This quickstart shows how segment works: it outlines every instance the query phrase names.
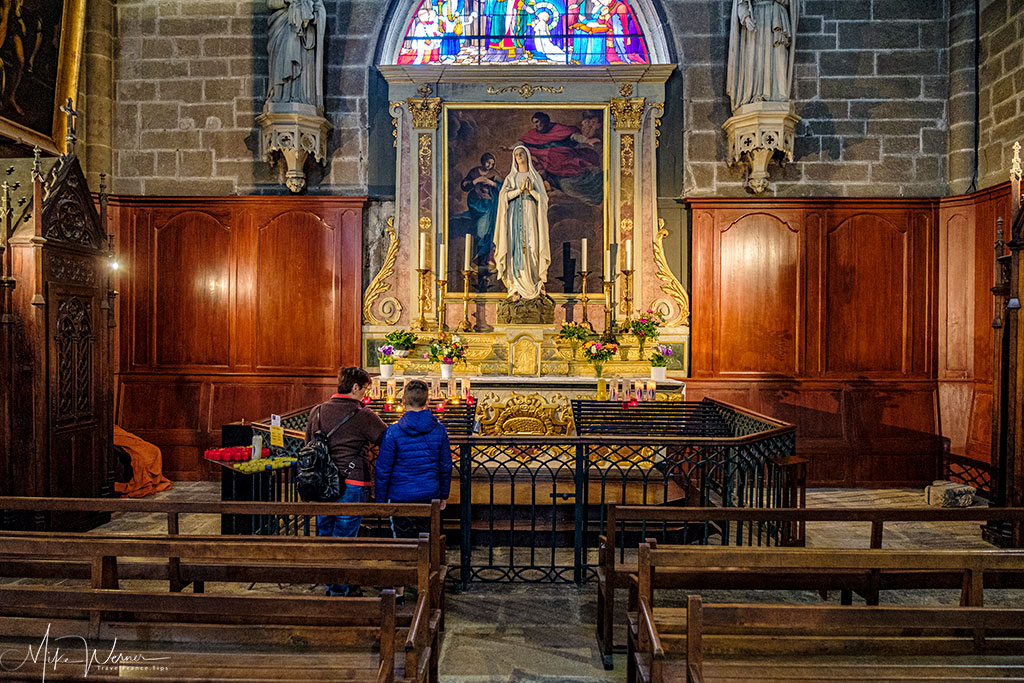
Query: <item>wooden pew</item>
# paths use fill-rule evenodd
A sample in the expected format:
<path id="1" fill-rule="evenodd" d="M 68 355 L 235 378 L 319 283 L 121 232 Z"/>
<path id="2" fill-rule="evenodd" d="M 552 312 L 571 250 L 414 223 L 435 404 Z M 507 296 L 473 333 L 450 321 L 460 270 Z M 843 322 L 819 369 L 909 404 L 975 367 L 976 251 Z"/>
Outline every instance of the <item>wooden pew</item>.
<path id="1" fill-rule="evenodd" d="M 78 498 L 0 497 L 0 510 L 47 512 L 51 511 L 68 512 L 75 511 L 121 513 L 153 513 L 167 515 L 167 535 L 179 535 L 181 514 L 272 515 L 289 518 L 327 514 L 361 516 L 365 518 L 380 518 L 392 516 L 429 517 L 431 570 L 440 573 L 440 589 L 437 602 L 441 607 L 443 620 L 445 595 L 443 589 L 447 573 L 445 537 L 442 532 L 439 500 L 429 504 L 325 503 L 215 502 Z M 44 561 L 8 559 L 0 557 L 0 576 L 34 578 L 86 578 L 92 569 L 84 560 L 70 562 L 58 561 L 55 568 Z M 186 587 L 177 569 L 177 558 L 169 558 L 165 564 L 133 563 L 122 568 L 124 578 L 168 579 L 174 591 Z M 261 537 L 264 538 L 297 538 L 292 536 Z M 239 538 L 225 535 L 222 539 Z"/>
<path id="2" fill-rule="evenodd" d="M 7 655 L 0 671 L 0 680 L 102 680 L 120 673 L 123 664 L 147 680 L 204 681 L 228 679 L 294 681 L 324 680 L 387 683 L 394 681 L 428 681 L 427 671 L 408 667 L 407 660 L 395 657 L 397 636 L 394 590 L 384 590 L 380 597 L 334 599 L 323 596 L 224 595 L 30 587 L 0 587 L 0 603 L 7 609 L 38 613 L 37 617 L 7 617 L 0 621 L 0 647 Z M 429 659 L 429 644 L 424 633 L 410 633 L 408 640 L 418 642 L 419 650 L 411 655 L 413 664 Z M 51 656 L 59 648 L 63 655 L 48 665 L 41 648 Z M 34 649 L 37 657 L 24 659 Z M 114 613 L 118 618 L 99 618 Z"/>
<path id="3" fill-rule="evenodd" d="M 858 638 L 862 636 L 869 645 L 875 638 L 883 649 L 874 651 L 911 655 L 917 646 L 921 655 L 933 656 L 978 653 L 1024 653 L 1024 610 L 980 610 L 984 603 L 985 573 L 1024 568 L 1024 551 L 916 551 L 748 548 L 693 546 L 654 547 L 645 542 L 639 546 L 637 612 L 630 615 L 627 680 L 631 681 L 702 680 L 699 664 L 702 655 L 701 624 L 715 626 L 713 654 L 726 656 L 780 657 L 773 661 L 783 670 L 797 664 L 784 658 L 811 655 L 866 655 L 873 651 L 862 646 Z M 961 608 L 911 608 L 827 606 L 718 606 L 702 623 L 695 609 L 701 602 L 690 600 L 686 608 L 657 607 L 653 598 L 658 572 L 728 573 L 734 575 L 765 570 L 858 573 L 870 577 L 890 571 L 915 572 L 922 588 L 931 588 L 930 576 L 956 571 L 961 577 Z M 921 629 L 943 630 L 941 637 L 921 641 Z M 993 630 L 1007 632 L 1012 639 L 987 637 Z M 1024 676 L 1024 657 L 1018 657 L 1019 672 Z M 747 675 L 761 665 L 751 663 Z M 959 629 L 971 629 L 964 635 L 955 631 Z M 920 621 L 927 613 L 933 621 Z M 815 666 L 828 666 L 827 662 L 811 663 Z M 819 676 L 829 677 L 823 669 Z"/>
<path id="4" fill-rule="evenodd" d="M 414 681 L 435 681 L 441 620 L 440 575 L 431 565 L 428 539 L 289 538 L 174 536 L 145 537 L 101 536 L 93 534 L 43 534 L 28 532 L 10 532 L 0 536 L 0 558 L 56 560 L 61 557 L 90 563 L 90 585 L 94 589 L 118 590 L 121 584 L 121 566 L 134 562 L 167 568 L 167 558 L 176 558 L 179 580 L 198 586 L 206 582 L 332 583 L 349 582 L 381 586 L 416 585 L 418 600 L 401 625 L 407 633 L 405 665 Z M 25 614 L 14 602 L 0 601 L 0 613 L 8 617 L 38 619 L 55 616 L 45 610 Z M 98 607 L 90 611 L 90 620 L 96 628 L 106 613 Z M 221 624 L 239 620 L 237 615 L 221 614 Z M 303 625 L 319 625 L 317 616 L 306 616 Z M 225 594 L 210 594 L 211 598 L 221 599 Z M 111 619 L 119 621 L 116 612 Z"/>
<path id="5" fill-rule="evenodd" d="M 885 524 L 900 522 L 951 522 L 1003 520 L 1024 525 L 1024 508 L 911 509 L 905 508 L 703 508 L 608 505 L 606 514 L 605 533 L 599 537 L 598 596 L 596 634 L 605 668 L 612 669 L 614 644 L 615 589 L 628 589 L 634 584 L 637 567 L 634 561 L 622 562 L 623 530 L 639 528 L 644 537 L 656 537 L 662 528 L 688 527 L 694 530 L 710 529 L 723 532 L 726 542 L 738 546 L 768 544 L 767 524 L 779 525 L 785 544 L 803 545 L 806 523 L 811 522 L 865 522 L 871 525 L 870 548 L 882 548 Z M 834 572 L 793 574 L 769 568 L 762 572 L 702 575 L 692 572 L 663 572 L 655 577 L 656 588 L 755 589 L 759 587 L 796 590 L 841 591 L 843 604 L 851 604 L 853 591 L 861 593 L 869 604 L 878 604 L 878 590 L 911 587 L 917 582 L 913 575 L 890 572 L 873 585 L 861 574 L 843 576 Z M 1024 587 L 1024 571 L 988 572 L 985 583 L 990 587 Z M 954 573 L 933 576 L 937 588 L 958 586 L 960 577 Z M 637 606 L 633 602 L 628 608 L 634 612 Z"/>
<path id="6" fill-rule="evenodd" d="M 662 633 L 645 599 L 640 600 L 638 648 L 631 681 L 700 683 L 718 681 L 832 680 L 935 680 L 960 681 L 977 679 L 1024 680 L 1024 608 L 999 609 L 968 607 L 920 607 L 729 604 L 705 605 L 699 595 L 690 595 L 681 633 Z"/>

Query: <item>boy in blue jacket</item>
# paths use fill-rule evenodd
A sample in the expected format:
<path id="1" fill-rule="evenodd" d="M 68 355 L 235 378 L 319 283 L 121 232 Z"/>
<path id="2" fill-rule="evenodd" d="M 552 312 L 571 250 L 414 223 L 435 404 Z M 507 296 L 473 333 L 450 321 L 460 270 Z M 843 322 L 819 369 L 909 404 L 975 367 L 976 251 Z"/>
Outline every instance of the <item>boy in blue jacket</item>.
<path id="1" fill-rule="evenodd" d="M 403 398 L 405 412 L 399 421 L 388 428 L 379 450 L 375 468 L 375 498 L 376 502 L 409 503 L 428 503 L 434 499 L 440 499 L 443 511 L 450 491 L 452 463 L 451 450 L 447 431 L 427 408 L 428 388 L 423 380 L 412 380 L 405 387 Z M 392 526 L 395 538 L 417 538 L 419 533 L 429 531 L 429 518 L 392 517 Z"/>

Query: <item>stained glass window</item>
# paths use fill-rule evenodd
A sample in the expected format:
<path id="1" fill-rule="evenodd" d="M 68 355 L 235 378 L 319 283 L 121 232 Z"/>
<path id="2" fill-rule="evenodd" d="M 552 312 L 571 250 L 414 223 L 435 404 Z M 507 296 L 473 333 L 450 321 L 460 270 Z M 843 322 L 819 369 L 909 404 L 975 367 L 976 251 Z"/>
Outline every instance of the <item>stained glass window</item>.
<path id="1" fill-rule="evenodd" d="M 623 0 L 421 0 L 407 29 L 397 64 L 475 64 L 488 63 L 600 65 L 649 63 L 648 50 L 632 8 Z"/>

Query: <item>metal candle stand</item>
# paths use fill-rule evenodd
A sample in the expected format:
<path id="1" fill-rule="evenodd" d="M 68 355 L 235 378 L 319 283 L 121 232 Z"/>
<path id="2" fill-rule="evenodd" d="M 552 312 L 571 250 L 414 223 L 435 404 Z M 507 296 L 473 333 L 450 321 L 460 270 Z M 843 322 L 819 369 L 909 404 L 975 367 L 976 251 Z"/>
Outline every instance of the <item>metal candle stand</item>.
<path id="1" fill-rule="evenodd" d="M 588 307 L 589 297 L 587 291 L 587 282 L 589 271 L 579 271 L 578 274 L 581 278 L 582 283 L 580 297 L 579 297 L 582 308 L 582 319 L 581 324 L 593 333 L 594 329 L 588 318 Z"/>
<path id="2" fill-rule="evenodd" d="M 432 271 L 428 268 L 419 268 L 417 271 L 419 275 L 419 290 L 418 294 L 419 308 L 419 316 L 412 327 L 417 330 L 427 330 L 427 321 L 425 315 L 426 305 L 429 300 L 429 276 Z"/>
<path id="3" fill-rule="evenodd" d="M 475 270 L 470 269 L 460 271 L 463 277 L 464 286 L 463 289 L 463 318 L 455 330 L 459 332 L 472 332 L 474 327 L 470 321 L 468 311 L 470 299 L 470 294 L 469 285 L 471 276 L 475 274 Z"/>

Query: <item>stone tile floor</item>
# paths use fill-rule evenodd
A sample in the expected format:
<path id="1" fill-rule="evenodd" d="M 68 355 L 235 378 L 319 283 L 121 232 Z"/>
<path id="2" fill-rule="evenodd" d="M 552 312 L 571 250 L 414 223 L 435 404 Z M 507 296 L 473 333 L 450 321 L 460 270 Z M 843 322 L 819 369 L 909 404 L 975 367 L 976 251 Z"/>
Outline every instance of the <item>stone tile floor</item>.
<path id="1" fill-rule="evenodd" d="M 626 681 L 624 655 L 617 655 L 614 671 L 604 671 L 595 643 L 596 588 L 593 583 L 584 586 L 541 584 L 472 584 L 467 590 L 452 592 L 448 599 L 447 630 L 440 661 L 441 679 L 447 683 L 586 683 Z M 992 548 L 981 539 L 978 523 L 940 524 L 905 524 L 886 524 L 884 542 L 886 548 Z M 926 507 L 921 490 L 864 490 L 816 489 L 808 492 L 809 507 Z M 808 547 L 869 547 L 869 525 L 865 523 L 819 523 L 807 525 Z M 166 522 L 162 515 L 116 515 L 109 523 L 95 530 L 100 533 L 163 533 Z M 710 601 L 818 602 L 817 594 L 790 592 L 743 593 L 715 591 L 704 595 Z M 177 483 L 173 489 L 156 496 L 168 499 L 219 500 L 219 487 L 216 483 Z M 956 604 L 959 595 L 953 591 L 921 591 L 912 596 L 883 592 L 882 603 Z M 211 515 L 185 515 L 180 523 L 182 533 L 219 534 L 219 517 Z M 1024 591 L 986 591 L 987 604 L 1024 604 Z M 309 586 L 235 586 L 231 590 L 290 591 L 303 592 L 317 589 Z M 571 563 L 571 549 L 565 556 L 566 563 Z M 449 561 L 458 562 L 457 550 Z"/>

